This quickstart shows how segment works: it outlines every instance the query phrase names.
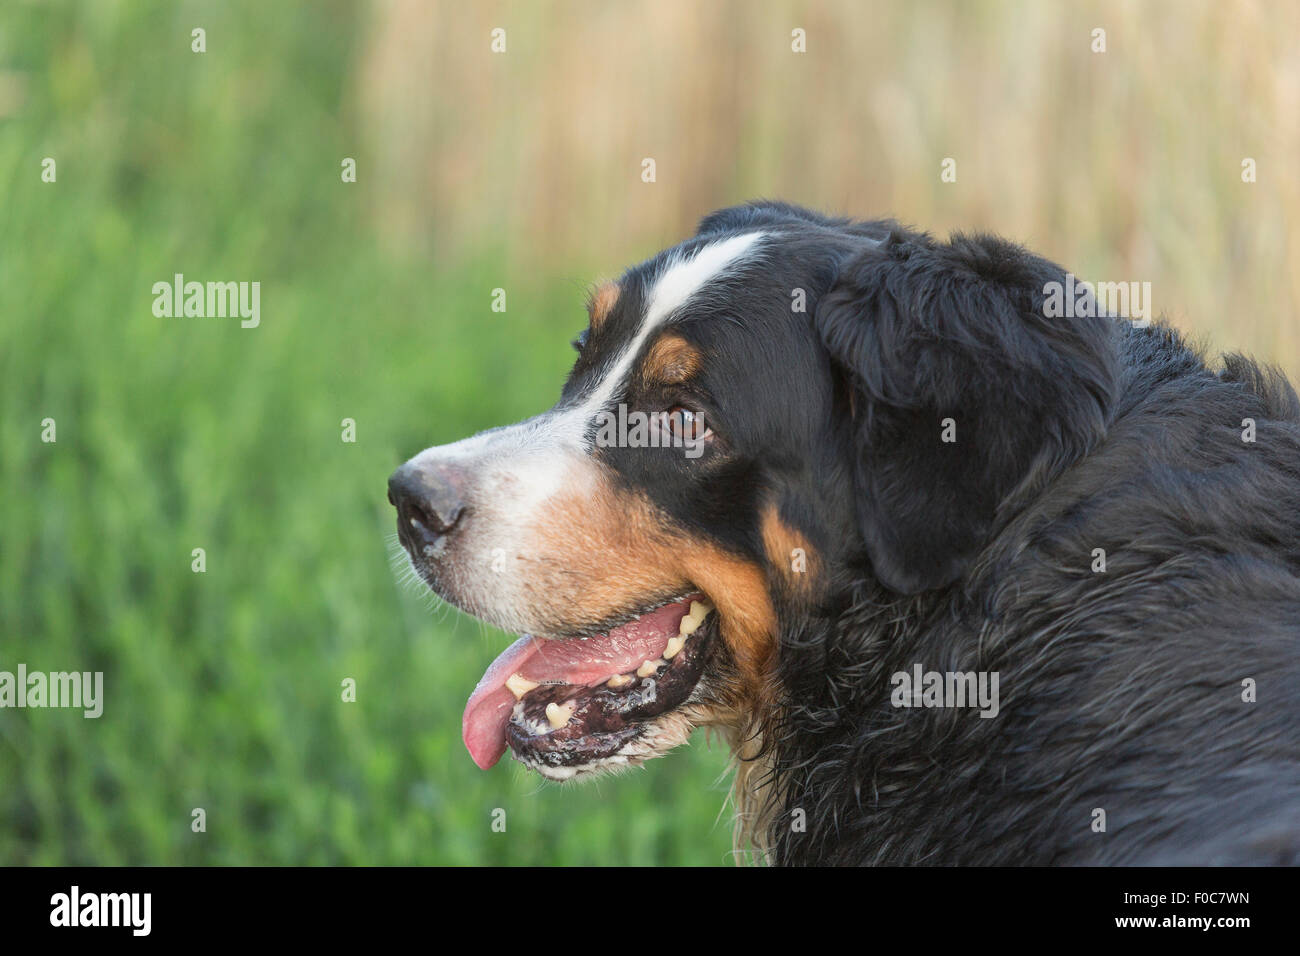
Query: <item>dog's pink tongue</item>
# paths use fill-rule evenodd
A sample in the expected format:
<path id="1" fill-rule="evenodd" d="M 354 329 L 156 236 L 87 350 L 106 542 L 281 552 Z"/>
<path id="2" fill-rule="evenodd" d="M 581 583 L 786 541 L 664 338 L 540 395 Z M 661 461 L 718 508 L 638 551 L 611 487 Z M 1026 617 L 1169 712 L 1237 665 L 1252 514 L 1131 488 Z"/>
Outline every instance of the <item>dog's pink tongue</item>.
<path id="1" fill-rule="evenodd" d="M 547 640 L 525 635 L 510 646 L 490 665 L 467 702 L 462 721 L 463 739 L 475 763 L 482 769 L 488 769 L 498 761 L 506 749 L 506 729 L 516 699 L 505 683 L 515 672 L 536 683 L 555 682 L 579 685 L 596 685 L 615 675 L 633 670 L 646 660 L 660 658 L 670 637 L 676 635 L 690 604 L 688 600 L 666 606 L 612 630 L 607 634 L 585 639 Z"/>
<path id="2" fill-rule="evenodd" d="M 535 652 L 541 642 L 525 634 L 494 660 L 482 677 L 468 700 L 463 716 L 462 727 L 463 740 L 475 763 L 482 769 L 488 769 L 498 761 L 506 748 L 505 729 L 515 702 L 514 694 L 504 684 Z"/>

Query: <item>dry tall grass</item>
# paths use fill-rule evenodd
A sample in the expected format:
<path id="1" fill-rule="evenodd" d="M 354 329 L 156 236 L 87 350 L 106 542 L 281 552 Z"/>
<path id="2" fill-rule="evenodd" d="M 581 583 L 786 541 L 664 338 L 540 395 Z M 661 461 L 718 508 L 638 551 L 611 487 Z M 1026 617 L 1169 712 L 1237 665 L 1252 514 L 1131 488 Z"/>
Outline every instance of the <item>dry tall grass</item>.
<path id="1" fill-rule="evenodd" d="M 538 267 L 612 272 L 685 234 L 703 212 L 754 196 L 780 197 L 856 216 L 890 215 L 935 232 L 986 228 L 1023 242 L 1089 279 L 1150 281 L 1157 310 L 1222 349 L 1244 349 L 1300 372 L 1300 176 L 1300 4 L 1235 2 L 1091 3 L 827 2 L 446 2 L 377 0 L 363 62 L 355 69 L 353 101 L 368 126 L 374 214 L 395 248 L 408 245 L 451 261 L 485 243 L 500 243 L 514 262 Z M 506 28 L 507 53 L 488 50 L 493 27 Z M 957 159 L 957 183 L 940 182 L 940 162 Z M 657 183 L 640 181 L 642 158 L 657 162 Z M 1258 182 L 1241 182 L 1245 156 L 1258 162 Z M 807 53 L 791 52 L 792 29 L 807 31 Z M 1093 53 L 1091 32 L 1106 29 L 1107 52 Z"/>

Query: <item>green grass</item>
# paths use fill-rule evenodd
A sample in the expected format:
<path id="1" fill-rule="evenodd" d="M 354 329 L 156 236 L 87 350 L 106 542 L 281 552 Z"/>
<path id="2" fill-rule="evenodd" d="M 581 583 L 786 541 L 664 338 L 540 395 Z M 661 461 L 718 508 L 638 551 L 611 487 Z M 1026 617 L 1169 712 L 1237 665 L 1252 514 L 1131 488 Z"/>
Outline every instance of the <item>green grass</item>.
<path id="1" fill-rule="evenodd" d="M 0 5 L 0 669 L 103 670 L 105 715 L 0 709 L 0 863 L 723 863 L 731 858 L 722 751 L 696 744 L 640 773 L 586 787 L 553 788 L 509 763 L 480 773 L 459 743 L 460 708 L 487 663 L 509 640 L 395 583 L 384 479 L 414 451 L 536 413 L 553 403 L 571 358 L 585 284 L 680 239 L 707 210 L 761 195 L 858 216 L 890 215 L 933 231 L 987 229 L 1025 243 L 1089 280 L 1151 281 L 1158 310 L 1215 351 L 1241 349 L 1300 374 L 1299 84 L 1294 83 L 1300 8 L 1294 4 L 1085 0 L 1065 7 L 1030 1 L 656 0 L 420 0 L 5 0 Z M 262 327 L 243 331 L 233 319 L 155 319 L 151 286 L 179 271 L 191 279 L 260 281 Z M 509 27 L 509 55 L 488 51 L 489 30 Z M 658 159 L 657 183 L 640 182 L 642 157 Z M 939 181 L 942 158 L 958 159 L 958 182 Z M 357 159 L 359 182 L 340 182 L 342 158 Z M 807 29 L 807 54 L 789 49 L 794 26 Z M 42 158 L 57 160 L 57 183 L 40 182 Z M 57 444 L 40 442 L 42 419 L 57 420 Z M 1258 182 L 1241 181 L 1242 158 L 1258 160 Z M 344 677 L 358 680 L 358 702 L 339 699 Z M 491 312 L 492 289 L 507 289 L 508 312 Z M 190 52 L 194 27 L 206 28 L 207 53 Z M 194 807 L 207 810 L 207 833 L 190 832 Z M 340 441 L 342 419 L 357 421 L 357 443 Z M 207 573 L 189 570 L 195 547 L 207 550 Z M 1108 52 L 1091 51 L 1095 27 L 1108 30 Z M 492 809 L 507 810 L 506 833 L 491 830 Z"/>
<path id="2" fill-rule="evenodd" d="M 357 139 L 341 81 L 353 57 L 358 15 L 349 4 L 203 6 L 210 53 L 189 52 L 190 18 L 173 5 L 8 6 L 0 19 L 0 65 L 23 80 L 22 107 L 0 124 L 0 669 L 103 670 L 106 704 L 98 721 L 67 710 L 0 710 L 0 864 L 723 863 L 730 859 L 730 817 L 723 813 L 725 752 L 702 741 L 640 772 L 582 787 L 547 786 L 508 760 L 486 774 L 473 766 L 460 741 L 460 709 L 484 667 L 508 639 L 395 583 L 384 482 L 392 467 L 421 448 L 540 411 L 554 400 L 571 356 L 566 343 L 579 324 L 580 290 L 570 278 L 515 267 L 500 248 L 462 249 L 453 264 L 392 252 L 366 225 L 367 182 L 342 184 L 338 165 Z M 197 280 L 260 280 L 262 327 L 243 331 L 234 319 L 154 318 L 151 285 L 177 271 Z M 57 183 L 39 181 L 42 157 L 57 158 Z M 492 288 L 508 289 L 508 312 L 490 311 Z M 57 444 L 40 442 L 42 418 L 57 420 Z M 191 572 L 191 549 L 206 549 L 207 573 Z M 340 440 L 342 418 L 356 419 L 357 443 Z M 205 808 L 207 832 L 191 833 L 191 810 Z M 356 679 L 358 702 L 341 701 L 341 680 Z M 506 810 L 506 833 L 492 831 L 493 809 Z"/>

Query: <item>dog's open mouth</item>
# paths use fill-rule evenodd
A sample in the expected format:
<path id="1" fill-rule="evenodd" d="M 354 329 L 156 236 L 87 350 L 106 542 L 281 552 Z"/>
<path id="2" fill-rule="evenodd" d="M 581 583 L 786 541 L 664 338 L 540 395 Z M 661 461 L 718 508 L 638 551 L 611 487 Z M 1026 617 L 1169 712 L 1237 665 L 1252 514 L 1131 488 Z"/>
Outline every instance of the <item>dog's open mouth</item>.
<path id="1" fill-rule="evenodd" d="M 717 616 L 702 595 L 694 594 L 657 608 L 603 634 L 585 638 L 543 639 L 526 635 L 514 643 L 491 664 L 468 701 L 463 718 L 463 739 L 476 764 L 484 770 L 494 765 L 509 746 L 517 758 L 550 776 L 563 777 L 586 765 L 616 759 L 661 716 L 689 701 L 709 660 Z"/>

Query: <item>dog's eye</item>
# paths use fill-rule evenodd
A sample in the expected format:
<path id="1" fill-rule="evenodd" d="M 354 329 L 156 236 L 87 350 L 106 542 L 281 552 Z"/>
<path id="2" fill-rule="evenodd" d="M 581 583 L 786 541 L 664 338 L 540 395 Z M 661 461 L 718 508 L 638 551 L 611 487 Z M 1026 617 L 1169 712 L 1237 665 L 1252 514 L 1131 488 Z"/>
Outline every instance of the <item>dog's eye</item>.
<path id="1" fill-rule="evenodd" d="M 584 329 L 576 338 L 572 340 L 571 344 L 576 351 L 581 353 L 586 346 L 589 332 L 589 329 Z"/>
<path id="2" fill-rule="evenodd" d="M 664 414 L 667 427 L 674 436 L 684 440 L 697 441 L 706 439 L 712 435 L 712 429 L 706 426 L 702 414 L 680 405 L 667 410 Z"/>

